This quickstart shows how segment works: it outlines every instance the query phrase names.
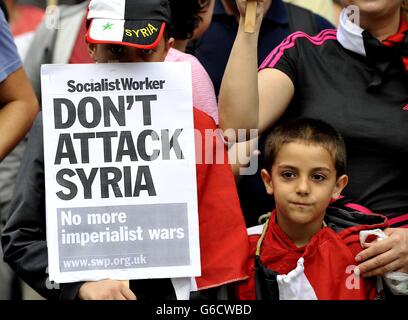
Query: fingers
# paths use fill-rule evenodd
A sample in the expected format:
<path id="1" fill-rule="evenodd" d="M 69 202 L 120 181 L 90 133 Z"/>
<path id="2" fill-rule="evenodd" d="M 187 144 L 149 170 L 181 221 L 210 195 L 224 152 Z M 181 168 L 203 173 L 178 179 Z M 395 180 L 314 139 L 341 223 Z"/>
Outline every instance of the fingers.
<path id="1" fill-rule="evenodd" d="M 102 300 L 114 300 L 118 301 L 120 300 L 124 301 L 122 300 L 127 300 L 126 298 L 121 291 L 117 292 L 113 292 L 111 297 L 109 297 L 105 299 Z"/>
<path id="2" fill-rule="evenodd" d="M 133 293 L 129 288 L 129 286 L 128 281 L 109 280 L 109 285 L 105 288 L 107 289 L 106 294 L 103 300 L 136 300 L 136 296 Z"/>
<path id="3" fill-rule="evenodd" d="M 121 281 L 123 285 L 121 288 L 121 292 L 126 299 L 129 300 L 137 300 L 137 298 L 135 294 L 129 289 L 130 285 L 129 280 L 124 280 L 122 281 Z"/>
<path id="4" fill-rule="evenodd" d="M 136 300 L 136 296 L 123 281 L 113 280 L 100 280 L 102 281 L 88 282 L 82 285 L 77 296 L 81 299 L 86 300 Z"/>
<path id="5" fill-rule="evenodd" d="M 384 230 L 384 232 L 387 236 L 391 236 L 392 234 L 398 230 L 399 229 L 393 228 L 388 228 Z"/>
<path id="6" fill-rule="evenodd" d="M 123 296 L 126 300 L 137 300 L 137 298 L 135 294 L 127 287 L 123 287 L 125 288 L 122 288 L 121 292 Z"/>
<path id="7" fill-rule="evenodd" d="M 389 238 L 384 240 L 372 243 L 366 243 L 363 245 L 367 248 L 358 254 L 357 254 L 356 258 L 355 258 L 357 262 L 362 262 L 366 260 L 379 255 L 388 251 L 392 249 L 394 245 L 394 241 Z"/>
<path id="8" fill-rule="evenodd" d="M 384 231 L 389 237 L 383 240 L 371 243 L 367 243 L 363 244 L 363 248 L 366 248 L 356 256 L 356 261 L 360 263 L 358 266 L 360 273 L 364 276 L 384 275 L 385 273 L 400 270 L 406 270 L 407 264 L 407 259 L 406 248 L 407 246 L 404 235 L 406 234 L 398 229 L 389 228 Z"/>
<path id="9" fill-rule="evenodd" d="M 402 265 L 401 261 L 397 258 L 391 250 L 387 252 L 382 254 L 374 258 L 368 260 L 361 264 L 357 266 L 359 272 L 361 276 L 366 277 L 381 275 L 394 271 L 400 268 Z"/>

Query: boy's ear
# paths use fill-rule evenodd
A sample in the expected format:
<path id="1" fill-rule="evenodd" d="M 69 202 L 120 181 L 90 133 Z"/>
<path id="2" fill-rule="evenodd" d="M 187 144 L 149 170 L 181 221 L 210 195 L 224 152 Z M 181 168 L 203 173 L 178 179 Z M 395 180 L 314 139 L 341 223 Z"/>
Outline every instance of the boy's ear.
<path id="1" fill-rule="evenodd" d="M 333 191 L 332 198 L 337 199 L 340 195 L 342 191 L 346 186 L 348 183 L 348 176 L 346 175 L 342 175 L 337 179 L 336 184 Z"/>
<path id="2" fill-rule="evenodd" d="M 170 49 L 171 48 L 174 46 L 175 40 L 173 37 L 170 37 L 166 43 L 166 56 L 167 54 L 167 53 Z"/>
<path id="3" fill-rule="evenodd" d="M 266 191 L 269 195 L 272 195 L 273 193 L 273 188 L 271 175 L 269 173 L 266 169 L 262 169 L 261 171 L 261 175 Z"/>
<path id="4" fill-rule="evenodd" d="M 164 41 L 164 50 L 162 52 L 161 60 L 159 61 L 165 61 L 165 59 L 167 55 L 169 50 L 173 47 L 175 39 L 171 37 L 166 41 Z"/>
<path id="5" fill-rule="evenodd" d="M 91 58 L 95 61 L 97 60 L 95 58 L 96 44 L 91 43 L 87 42 L 87 44 L 88 52 Z"/>

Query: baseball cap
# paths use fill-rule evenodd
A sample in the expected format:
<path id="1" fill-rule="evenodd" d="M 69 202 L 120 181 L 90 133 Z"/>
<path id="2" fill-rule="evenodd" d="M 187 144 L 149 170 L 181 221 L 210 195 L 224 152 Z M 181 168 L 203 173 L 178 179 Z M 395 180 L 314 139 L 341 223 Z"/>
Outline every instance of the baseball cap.
<path id="1" fill-rule="evenodd" d="M 107 43 L 131 46 L 143 49 L 151 49 L 156 47 L 159 43 L 163 35 L 166 25 L 170 23 L 170 8 L 168 0 L 91 0 L 88 9 L 87 18 L 90 22 L 86 38 L 89 43 Z"/>

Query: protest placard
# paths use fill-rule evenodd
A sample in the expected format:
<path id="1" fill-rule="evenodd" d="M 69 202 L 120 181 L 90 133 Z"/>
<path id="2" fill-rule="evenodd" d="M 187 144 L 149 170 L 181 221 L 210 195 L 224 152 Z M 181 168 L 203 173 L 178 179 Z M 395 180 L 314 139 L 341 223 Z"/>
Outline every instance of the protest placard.
<path id="1" fill-rule="evenodd" d="M 186 63 L 117 63 L 111 64 L 43 65 L 41 74 L 44 135 L 44 152 L 47 234 L 50 279 L 60 283 L 84 280 L 186 277 L 200 275 L 200 264 L 193 119 L 191 73 L 190 65 Z"/>

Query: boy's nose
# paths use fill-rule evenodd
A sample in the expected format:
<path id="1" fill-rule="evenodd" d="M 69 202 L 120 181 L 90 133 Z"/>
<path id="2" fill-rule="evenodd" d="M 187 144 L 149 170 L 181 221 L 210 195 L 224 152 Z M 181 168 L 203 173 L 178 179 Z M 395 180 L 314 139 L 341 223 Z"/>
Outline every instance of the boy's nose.
<path id="1" fill-rule="evenodd" d="M 310 185 L 309 180 L 306 176 L 305 178 L 300 178 L 296 186 L 296 193 L 300 195 L 306 195 L 310 193 Z"/>

